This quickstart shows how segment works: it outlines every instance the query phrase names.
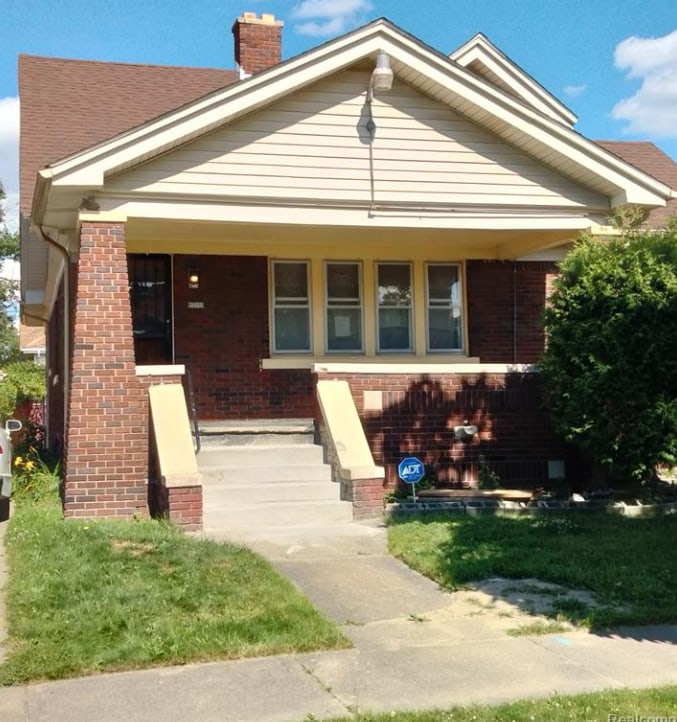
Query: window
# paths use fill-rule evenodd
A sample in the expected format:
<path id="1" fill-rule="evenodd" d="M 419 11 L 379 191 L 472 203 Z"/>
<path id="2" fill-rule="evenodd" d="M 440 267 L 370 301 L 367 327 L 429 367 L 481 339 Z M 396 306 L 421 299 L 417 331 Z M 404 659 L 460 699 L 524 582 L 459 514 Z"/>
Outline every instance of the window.
<path id="1" fill-rule="evenodd" d="M 360 276 L 360 267 L 359 263 L 338 262 L 326 263 L 326 328 L 327 352 L 359 352 L 363 351 L 362 330 L 362 300 Z"/>
<path id="2" fill-rule="evenodd" d="M 307 352 L 311 351 L 310 338 L 310 305 L 308 275 L 308 262 L 298 262 L 275 261 L 273 265 L 273 302 L 274 350 L 278 352 Z"/>
<path id="3" fill-rule="evenodd" d="M 427 307 L 428 351 L 457 351 L 462 349 L 462 331 L 460 269 L 456 264 L 428 264 L 427 269 Z"/>
<path id="4" fill-rule="evenodd" d="M 411 266 L 407 263 L 378 263 L 377 268 L 377 338 L 378 342 L 377 347 L 379 351 L 412 351 L 412 297 Z"/>

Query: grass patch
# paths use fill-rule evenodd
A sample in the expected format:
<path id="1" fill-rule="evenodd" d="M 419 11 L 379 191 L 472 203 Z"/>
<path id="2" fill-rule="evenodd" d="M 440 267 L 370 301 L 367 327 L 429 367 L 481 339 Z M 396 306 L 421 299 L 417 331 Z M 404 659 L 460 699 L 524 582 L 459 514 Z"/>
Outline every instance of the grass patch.
<path id="1" fill-rule="evenodd" d="M 556 634 L 572 630 L 570 625 L 554 620 L 539 620 L 532 623 L 519 626 L 507 630 L 508 635 L 513 637 L 528 636 Z"/>
<path id="2" fill-rule="evenodd" d="M 609 722 L 615 719 L 659 719 L 677 716 L 677 686 L 666 686 L 644 690 L 610 690 L 573 696 L 554 696 L 544 700 L 528 700 L 496 706 L 475 705 L 466 707 L 457 707 L 444 711 L 386 713 L 378 714 L 366 714 L 329 720 L 326 722 L 509 722 L 534 720 L 538 722 L 570 722 L 574 720 L 589 722 Z"/>
<path id="3" fill-rule="evenodd" d="M 261 558 L 242 547 L 187 537 L 170 524 L 156 521 L 64 521 L 53 497 L 45 501 L 41 492 L 19 502 L 5 535 L 11 577 L 5 591 L 9 626 L 8 660 L 0 667 L 0 684 L 12 684 L 29 680 L 62 678 L 99 672 L 202 661 L 346 647 L 350 645 L 335 625 L 323 618 L 305 597 Z"/>
<path id="4" fill-rule="evenodd" d="M 446 518 L 430 516 L 391 521 L 389 528 L 389 549 L 393 555 L 450 590 L 458 589 L 470 582 L 495 577 L 517 579 L 536 578 L 571 588 L 591 591 L 596 597 L 599 606 L 586 606 L 574 600 L 559 600 L 554 611 L 560 618 L 593 627 L 624 623 L 633 624 L 664 623 L 677 621 L 677 598 L 674 594 L 674 580 L 677 575 L 677 556 L 674 552 L 674 540 L 677 536 L 677 515 L 671 515 L 652 518 L 631 518 L 598 512 L 585 511 L 520 517 L 476 516 Z"/>

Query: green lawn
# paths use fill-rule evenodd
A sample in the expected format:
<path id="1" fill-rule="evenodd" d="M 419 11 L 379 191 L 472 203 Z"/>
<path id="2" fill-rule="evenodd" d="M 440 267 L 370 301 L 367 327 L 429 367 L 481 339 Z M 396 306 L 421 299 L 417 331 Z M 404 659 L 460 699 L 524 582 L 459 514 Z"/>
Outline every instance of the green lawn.
<path id="1" fill-rule="evenodd" d="M 117 522 L 63 521 L 56 503 L 21 504 L 10 521 L 6 536 L 10 576 L 6 597 L 10 634 L 8 659 L 0 668 L 0 685 L 44 678 L 52 679 L 122 669 L 345 647 L 350 645 L 340 632 L 264 560 L 242 547 L 186 537 L 169 524 L 155 521 Z"/>
<path id="2" fill-rule="evenodd" d="M 601 607 L 581 609 L 580 605 L 564 606 L 557 611 L 560 617 L 592 627 L 623 623 L 642 624 L 677 621 L 677 597 L 674 593 L 677 570 L 675 543 L 677 536 L 677 515 L 633 519 L 613 514 L 587 511 L 514 517 L 487 516 L 443 517 L 422 517 L 392 521 L 389 527 L 389 548 L 393 555 L 450 590 L 458 589 L 469 582 L 494 577 L 517 579 L 533 578 L 595 593 Z"/>
<path id="3" fill-rule="evenodd" d="M 645 690 L 618 690 L 572 696 L 554 696 L 545 700 L 529 700 L 497 706 L 472 706 L 441 711 L 368 714 L 334 719 L 326 722 L 542 722 L 619 722 L 625 717 L 625 722 L 677 718 L 677 686 L 669 686 Z"/>

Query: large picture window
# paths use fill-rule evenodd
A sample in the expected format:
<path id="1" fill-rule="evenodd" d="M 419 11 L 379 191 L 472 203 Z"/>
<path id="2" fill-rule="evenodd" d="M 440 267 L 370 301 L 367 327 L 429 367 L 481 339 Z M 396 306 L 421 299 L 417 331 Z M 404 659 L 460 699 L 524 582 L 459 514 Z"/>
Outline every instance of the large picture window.
<path id="1" fill-rule="evenodd" d="M 377 268 L 377 333 L 377 351 L 412 351 L 412 295 L 411 266 L 407 263 L 378 263 Z"/>
<path id="2" fill-rule="evenodd" d="M 326 328 L 327 352 L 359 352 L 363 351 L 362 328 L 362 301 L 360 264 L 351 262 L 327 262 L 326 267 Z"/>
<path id="3" fill-rule="evenodd" d="M 427 264 L 427 317 L 428 351 L 459 351 L 462 347 L 462 325 L 461 302 L 460 269 L 456 264 Z"/>
<path id="4" fill-rule="evenodd" d="M 311 351 L 310 334 L 310 304 L 308 274 L 308 263 L 300 261 L 274 261 L 273 266 L 273 287 L 272 291 L 273 303 L 274 348 L 275 352 L 307 352 Z"/>

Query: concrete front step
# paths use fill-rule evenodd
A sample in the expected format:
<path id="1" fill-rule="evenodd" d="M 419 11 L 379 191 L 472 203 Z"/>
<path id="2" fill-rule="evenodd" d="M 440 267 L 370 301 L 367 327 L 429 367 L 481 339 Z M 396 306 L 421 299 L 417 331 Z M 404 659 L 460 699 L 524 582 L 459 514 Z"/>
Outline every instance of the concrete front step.
<path id="1" fill-rule="evenodd" d="M 303 445 L 281 445 L 260 447 L 256 446 L 205 446 L 196 457 L 199 469 L 217 466 L 232 468 L 237 467 L 245 467 L 249 469 L 258 469 L 305 465 L 323 465 L 323 450 L 321 446 L 301 444 Z"/>
<path id="2" fill-rule="evenodd" d="M 272 466 L 241 466 L 237 467 L 216 465 L 212 466 L 198 465 L 199 471 L 203 474 L 203 486 L 217 485 L 223 483 L 231 483 L 251 484 L 276 482 L 280 483 L 291 482 L 311 482 L 315 481 L 330 482 L 332 478 L 331 469 L 328 465 L 312 464 L 314 465 L 287 465 L 278 467 Z"/>
<path id="3" fill-rule="evenodd" d="M 231 528 L 241 528 L 266 526 L 277 527 L 308 524 L 328 524 L 347 523 L 352 521 L 352 505 L 348 502 L 315 500 L 302 502 L 288 501 L 262 502 L 251 504 L 241 504 L 225 507 L 212 507 L 207 496 L 205 500 L 204 517 L 204 527 L 206 532 L 217 530 L 227 530 Z"/>
<path id="4" fill-rule="evenodd" d="M 203 497 L 206 505 L 216 508 L 226 508 L 232 505 L 245 505 L 263 502 L 270 503 L 279 502 L 330 501 L 336 501 L 339 497 L 339 486 L 331 481 L 291 482 L 267 482 L 250 484 L 244 483 L 220 484 L 203 484 Z"/>
<path id="5" fill-rule="evenodd" d="M 207 421 L 199 422 L 200 435 L 203 448 L 216 445 L 223 446 L 260 446 L 297 445 L 314 445 L 314 423 L 312 419 L 253 420 Z"/>

